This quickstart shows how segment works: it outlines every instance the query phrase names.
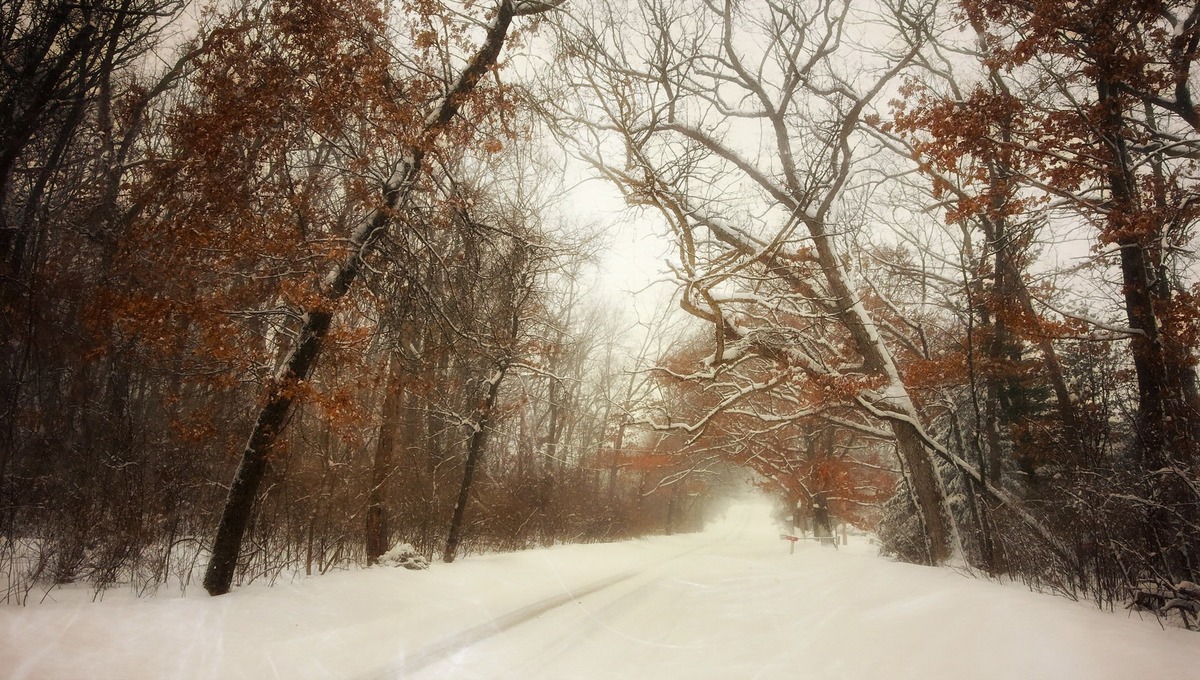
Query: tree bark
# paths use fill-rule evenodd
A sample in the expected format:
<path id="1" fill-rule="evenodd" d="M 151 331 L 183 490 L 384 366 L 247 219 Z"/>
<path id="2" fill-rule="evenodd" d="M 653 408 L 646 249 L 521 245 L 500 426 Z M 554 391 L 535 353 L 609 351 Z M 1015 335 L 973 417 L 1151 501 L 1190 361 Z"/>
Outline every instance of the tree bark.
<path id="1" fill-rule="evenodd" d="M 1191 437 L 1198 424 L 1193 395 L 1195 375 L 1188 352 L 1166 347 L 1161 329 L 1168 322 L 1158 316 L 1172 296 L 1163 262 L 1162 225 L 1155 223 L 1151 229 L 1141 224 L 1146 208 L 1140 205 L 1133 163 L 1126 140 L 1127 124 L 1116 84 L 1102 76 L 1096 81 L 1097 101 L 1104 118 L 1099 137 L 1102 155 L 1107 160 L 1106 175 L 1110 200 L 1106 238 L 1119 246 L 1125 309 L 1129 327 L 1137 333 L 1130 340 L 1138 390 L 1138 410 L 1136 418 L 1137 449 L 1142 475 L 1147 486 L 1143 493 L 1149 504 L 1149 525 L 1154 536 L 1148 536 L 1144 551 L 1157 555 L 1171 581 L 1189 579 L 1195 572 L 1195 561 L 1200 558 L 1200 542 L 1184 538 L 1194 533 L 1197 493 L 1183 478 L 1192 472 L 1195 443 Z M 1163 550 L 1162 546 L 1179 546 L 1179 551 Z"/>
<path id="2" fill-rule="evenodd" d="M 449 530 L 448 538 L 443 554 L 443 561 L 448 564 L 454 561 L 458 547 L 461 541 L 463 523 L 475 472 L 486 443 L 491 413 L 499 394 L 500 385 L 508 369 L 508 363 L 505 359 L 499 364 L 490 380 L 485 398 L 477 414 L 469 442 L 462 480 Z"/>
<path id="3" fill-rule="evenodd" d="M 826 494 L 822 490 L 814 493 L 811 505 L 812 509 L 813 525 L 813 535 L 817 538 L 828 538 L 833 535 L 832 526 L 828 506 L 828 502 Z"/>
<path id="4" fill-rule="evenodd" d="M 265 406 L 261 409 L 233 480 L 213 545 L 212 555 L 202 584 L 210 595 L 219 595 L 228 592 L 234 575 L 243 537 L 260 484 L 267 471 L 270 453 L 288 418 L 303 376 L 307 377 L 315 363 L 331 324 L 331 314 L 327 312 L 309 312 L 297 346 L 278 373 L 269 390 L 269 398 Z"/>
<path id="5" fill-rule="evenodd" d="M 365 548 L 369 564 L 375 564 L 380 556 L 388 550 L 389 524 L 384 489 L 395 468 L 395 451 L 398 441 L 398 432 L 401 425 L 401 415 L 403 387 L 400 361 L 394 356 L 389 360 L 388 375 L 378 439 L 372 470 L 372 485 L 368 494 L 365 534 Z"/>

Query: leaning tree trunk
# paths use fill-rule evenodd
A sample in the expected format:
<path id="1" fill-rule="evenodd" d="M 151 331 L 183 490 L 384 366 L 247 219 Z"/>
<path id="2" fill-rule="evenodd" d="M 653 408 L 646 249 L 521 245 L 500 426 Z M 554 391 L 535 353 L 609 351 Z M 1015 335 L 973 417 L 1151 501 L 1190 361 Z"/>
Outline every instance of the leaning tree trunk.
<path id="1" fill-rule="evenodd" d="M 844 266 L 823 223 L 808 216 L 806 221 L 828 289 L 828 295 L 838 320 L 850 336 L 868 371 L 885 379 L 885 397 L 868 404 L 877 415 L 884 416 L 888 427 L 892 431 L 917 512 L 925 543 L 927 564 L 940 564 L 948 559 L 958 540 L 947 505 L 946 495 L 920 425 L 920 418 L 903 382 L 889 349 L 884 343 L 871 317 L 849 285 Z M 764 264 L 787 283 L 801 290 L 809 288 L 809 284 L 793 273 L 788 263 L 777 255 L 758 251 L 751 242 L 715 220 L 706 220 L 705 225 L 716 238 L 752 257 L 765 258 Z"/>
<path id="2" fill-rule="evenodd" d="M 424 131 L 404 162 L 383 186 L 381 206 L 370 213 L 358 224 L 349 240 L 351 254 L 327 275 L 317 304 L 308 309 L 296 344 L 267 385 L 262 406 L 234 477 L 213 545 L 212 555 L 202 583 L 211 596 L 229 592 L 245 531 L 260 484 L 267 471 L 272 450 L 287 421 L 297 396 L 297 387 L 310 376 L 329 332 L 336 303 L 347 294 L 364 267 L 364 261 L 392 222 L 392 217 L 410 200 L 416 177 L 422 167 L 425 150 L 433 148 L 483 76 L 495 65 L 514 16 L 547 9 L 548 5 L 518 7 L 510 0 L 503 0 L 481 46 L 425 123 Z"/>
<path id="3" fill-rule="evenodd" d="M 485 398 L 477 412 L 468 446 L 462 481 L 454 510 L 447 541 L 443 554 L 443 562 L 450 563 L 454 561 L 461 540 L 463 524 L 475 473 L 486 444 L 490 417 L 499 393 L 500 385 L 508 369 L 508 360 L 502 360 L 489 380 Z"/>

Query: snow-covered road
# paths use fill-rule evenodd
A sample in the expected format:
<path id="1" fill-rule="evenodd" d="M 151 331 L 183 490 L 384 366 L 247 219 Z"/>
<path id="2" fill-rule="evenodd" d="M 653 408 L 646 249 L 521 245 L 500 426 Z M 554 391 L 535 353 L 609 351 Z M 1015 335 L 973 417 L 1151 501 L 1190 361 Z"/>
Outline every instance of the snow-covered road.
<path id="1" fill-rule="evenodd" d="M 806 543 L 791 557 L 766 518 L 743 509 L 700 544 L 644 568 L 610 586 L 574 598 L 524 623 L 419 660 L 391 677 L 444 678 L 944 678 L 978 679 L 1200 677 L 1200 635 L 1167 630 L 1020 589 L 966 578 L 947 570 L 935 570 L 881 561 L 867 543 L 836 550 Z"/>
<path id="2" fill-rule="evenodd" d="M 761 509 L 749 506 L 706 534 L 473 557 L 420 572 L 381 568 L 335 574 L 271 588 L 252 586 L 215 599 L 200 592 L 138 600 L 113 592 L 99 605 L 87 601 L 86 593 L 57 592 L 43 605 L 0 608 L 0 678 L 419 678 L 688 678 L 742 678 L 1099 679 L 1200 677 L 1200 633 L 1161 629 L 1154 620 L 1101 612 L 1082 604 L 963 576 L 952 571 L 900 564 L 878 557 L 866 542 L 838 550 L 802 543 L 792 556 Z"/>
<path id="3" fill-rule="evenodd" d="M 662 584 L 675 581 L 679 572 L 686 569 L 688 558 L 701 559 L 729 541 L 727 535 L 708 533 L 706 541 L 694 546 L 689 544 L 665 554 L 662 558 L 583 586 L 564 587 L 563 592 L 528 605 L 406 657 L 395 667 L 387 669 L 376 677 L 431 678 L 460 677 L 525 677 L 545 671 L 552 677 L 569 677 L 581 667 L 592 668 L 595 664 L 577 656 L 582 652 L 582 643 L 594 640 L 593 635 L 603 618 L 617 611 L 636 614 L 639 609 L 654 608 L 657 601 L 643 600 L 643 596 Z M 567 676 L 553 670 L 548 663 L 553 657 L 572 667 Z M 650 619 L 661 620 L 663 615 L 651 613 Z"/>

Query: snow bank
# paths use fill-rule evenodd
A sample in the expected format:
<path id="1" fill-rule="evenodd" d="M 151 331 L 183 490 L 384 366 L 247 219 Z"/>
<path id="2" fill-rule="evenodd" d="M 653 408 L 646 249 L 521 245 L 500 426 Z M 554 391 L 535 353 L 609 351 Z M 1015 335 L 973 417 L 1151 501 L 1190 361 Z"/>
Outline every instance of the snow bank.
<path id="1" fill-rule="evenodd" d="M 383 566 L 396 567 L 401 567 L 412 570 L 421 570 L 429 568 L 429 561 L 409 543 L 400 543 L 379 557 L 378 563 Z"/>

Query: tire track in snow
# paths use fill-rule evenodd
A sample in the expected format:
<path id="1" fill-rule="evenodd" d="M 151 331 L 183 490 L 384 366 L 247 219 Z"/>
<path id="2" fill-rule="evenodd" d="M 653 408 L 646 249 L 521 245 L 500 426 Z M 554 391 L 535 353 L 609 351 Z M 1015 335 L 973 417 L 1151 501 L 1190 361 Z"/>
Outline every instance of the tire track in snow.
<path id="1" fill-rule="evenodd" d="M 549 611 L 637 576 L 643 569 L 633 569 L 588 585 L 582 588 L 550 597 L 526 606 L 459 633 L 406 658 L 400 667 L 385 673 L 379 678 L 393 678 L 406 677 L 477 643 L 535 618 Z"/>
<path id="2" fill-rule="evenodd" d="M 657 569 L 663 565 L 703 550 L 711 550 L 718 546 L 738 539 L 745 528 L 744 524 L 736 528 L 736 533 L 717 537 L 712 541 L 650 563 L 538 601 L 446 638 L 406 657 L 397 664 L 370 676 L 366 680 L 390 680 L 407 677 L 474 645 L 538 617 L 550 611 Z"/>

